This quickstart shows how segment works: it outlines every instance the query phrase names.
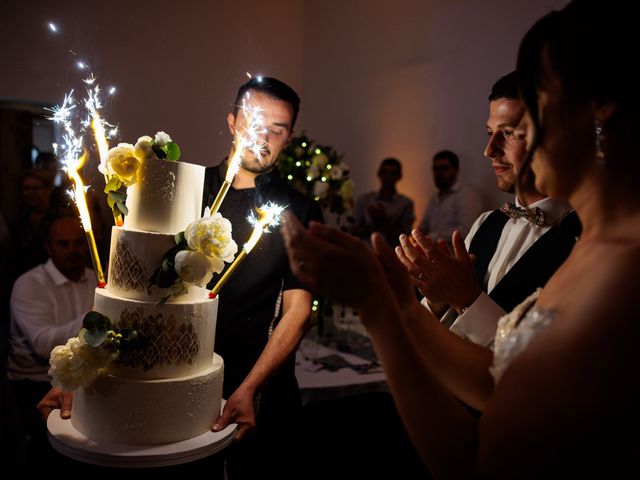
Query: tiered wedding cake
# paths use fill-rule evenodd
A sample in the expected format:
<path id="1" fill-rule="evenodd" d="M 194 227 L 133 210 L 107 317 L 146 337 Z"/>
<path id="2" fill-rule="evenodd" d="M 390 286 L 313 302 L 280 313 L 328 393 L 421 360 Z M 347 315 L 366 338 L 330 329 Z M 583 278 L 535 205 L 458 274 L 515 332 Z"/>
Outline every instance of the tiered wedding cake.
<path id="1" fill-rule="evenodd" d="M 218 299 L 210 299 L 205 288 L 189 284 L 187 293 L 173 297 L 170 290 L 150 285 L 149 280 L 156 269 L 162 265 L 163 255 L 175 245 L 174 236 L 200 216 L 205 167 L 186 163 L 154 159 L 143 162 L 138 173 L 138 181 L 127 189 L 128 214 L 123 227 L 113 227 L 107 285 L 105 289 L 96 288 L 94 310 L 108 317 L 116 327 L 133 329 L 146 340 L 143 349 L 122 352 L 117 362 L 112 362 L 92 384 L 75 391 L 71 420 L 74 427 L 89 438 L 102 442 L 143 445 L 167 444 L 195 437 L 208 431 L 221 410 L 223 359 L 214 353 L 214 345 Z"/>

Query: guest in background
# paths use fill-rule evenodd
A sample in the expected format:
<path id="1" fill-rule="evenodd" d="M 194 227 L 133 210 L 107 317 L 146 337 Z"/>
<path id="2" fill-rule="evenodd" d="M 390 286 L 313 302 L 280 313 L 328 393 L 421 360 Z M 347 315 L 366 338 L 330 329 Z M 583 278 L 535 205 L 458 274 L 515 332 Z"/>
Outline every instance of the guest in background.
<path id="1" fill-rule="evenodd" d="M 437 190 L 430 199 L 418 228 L 435 239 L 443 239 L 447 242 L 451 242 L 451 236 L 456 229 L 464 235 L 467 234 L 473 221 L 481 212 L 482 206 L 479 196 L 472 188 L 459 182 L 458 177 L 460 171 L 458 155 L 449 150 L 443 150 L 434 154 L 432 167 L 434 182 Z"/>
<path id="2" fill-rule="evenodd" d="M 409 276 L 380 236 L 373 235 L 374 253 L 337 230 L 314 224 L 307 231 L 289 214 L 285 228 L 292 270 L 303 282 L 358 309 L 381 358 L 400 413 L 416 447 L 435 478 L 538 478 L 583 477 L 623 478 L 635 470 L 640 441 L 635 433 L 640 429 L 637 346 L 640 341 L 640 325 L 636 313 L 640 264 L 640 194 L 636 186 L 640 171 L 636 141 L 640 131 L 637 115 L 640 103 L 632 56 L 640 47 L 636 26 L 640 8 L 635 2 L 575 0 L 560 12 L 552 12 L 536 23 L 525 36 L 518 53 L 518 80 L 533 127 L 527 137 L 537 189 L 574 206 L 583 226 L 583 235 L 565 262 L 544 286 L 500 320 L 493 357 L 485 349 L 455 336 L 415 300 Z M 484 413 L 476 419 L 455 398 L 477 403 Z M 427 361 L 423 351 L 430 351 L 431 361 Z"/>
<path id="3" fill-rule="evenodd" d="M 20 415 L 27 435 L 31 438 L 30 454 L 46 443 L 44 427 L 35 406 L 51 387 L 48 373 L 50 352 L 56 346 L 66 343 L 69 337 L 75 336 L 81 327 L 84 316 L 92 308 L 96 281 L 93 271 L 87 268 L 87 244 L 84 232 L 77 217 L 59 217 L 51 221 L 45 246 L 51 259 L 19 276 L 14 285 L 10 301 L 11 311 L 7 373 L 11 386 L 20 409 Z"/>
<path id="4" fill-rule="evenodd" d="M 296 445 L 296 428 L 302 404 L 295 374 L 295 352 L 306 331 L 311 309 L 312 294 L 291 274 L 281 233 L 279 228 L 261 238 L 259 243 L 221 289 L 216 332 L 216 351 L 225 361 L 223 398 L 227 399 L 222 415 L 216 420 L 214 430 L 221 430 L 231 423 L 238 423 L 237 444 L 225 451 L 228 478 L 251 478 L 264 475 L 281 476 L 295 471 L 296 455 L 290 452 Z M 268 77 L 254 77 L 239 88 L 233 112 L 228 115 L 229 130 L 236 139 L 246 126 L 247 119 L 240 108 L 246 92 L 250 93 L 249 105 L 260 108 L 266 130 L 263 137 L 265 144 L 258 158 L 248 151 L 243 154 L 241 166 L 220 208 L 220 213 L 231 222 L 233 239 L 240 245 L 247 241 L 253 228 L 246 219 L 255 209 L 269 201 L 285 206 L 306 222 L 313 220 L 322 221 L 322 215 L 317 203 L 290 187 L 274 170 L 279 154 L 289 141 L 298 114 L 300 99 L 293 89 L 277 79 Z M 211 206 L 222 184 L 227 168 L 227 160 L 206 169 L 203 207 Z M 273 459 L 287 459 L 281 462 Z"/>
<path id="5" fill-rule="evenodd" d="M 46 261 L 48 256 L 45 246 L 46 232 L 45 220 L 49 212 L 50 198 L 52 187 L 50 175 L 44 170 L 32 169 L 24 173 L 21 182 L 21 188 L 22 202 L 18 220 L 11 225 L 10 232 L 12 240 L 11 252 L 12 266 L 12 279 Z"/>
<path id="6" fill-rule="evenodd" d="M 397 249 L 397 254 L 412 274 L 416 286 L 430 303 L 430 307 L 435 314 L 440 315 L 445 312 L 441 319 L 455 333 L 481 345 L 488 346 L 492 344 L 499 318 L 522 301 L 537 288 L 542 287 L 570 253 L 580 232 L 580 224 L 576 214 L 567 202 L 550 198 L 536 190 L 534 176 L 530 174 L 523 175 L 516 195 L 516 182 L 526 157 L 526 134 L 525 107 L 519 95 L 515 71 L 502 77 L 493 85 L 489 98 L 489 116 L 487 122 L 489 138 L 484 154 L 491 160 L 499 189 L 515 195 L 515 204 L 484 213 L 475 221 L 463 245 L 460 233 L 455 235 L 453 241 L 457 250 L 468 249 L 477 259 L 472 265 L 437 248 L 432 239 L 418 235 L 419 242 L 410 242 L 408 236 L 401 240 L 402 249 Z M 528 210 L 523 209 L 522 205 L 529 205 Z"/>
<path id="7" fill-rule="evenodd" d="M 354 214 L 355 218 L 355 224 L 350 232 L 359 237 L 368 239 L 372 232 L 380 232 L 389 244 L 394 245 L 398 244 L 398 238 L 400 234 L 409 233 L 415 220 L 414 205 L 413 200 L 406 196 L 397 192 L 396 186 L 402 177 L 402 165 L 398 159 L 390 157 L 382 161 L 378 170 L 378 178 L 380 182 L 380 189 L 363 194 L 356 201 Z"/>

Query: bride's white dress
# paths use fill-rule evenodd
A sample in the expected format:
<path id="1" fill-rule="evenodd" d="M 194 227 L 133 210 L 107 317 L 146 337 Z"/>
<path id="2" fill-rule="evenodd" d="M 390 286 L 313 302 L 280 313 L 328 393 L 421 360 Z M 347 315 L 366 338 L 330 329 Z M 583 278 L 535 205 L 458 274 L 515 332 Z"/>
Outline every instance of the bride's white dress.
<path id="1" fill-rule="evenodd" d="M 541 289 L 538 289 L 509 313 L 500 318 L 493 347 L 494 353 L 493 364 L 490 370 L 496 385 L 515 357 L 522 353 L 537 334 L 548 326 L 553 320 L 554 316 L 552 312 L 541 309 L 536 304 Z"/>

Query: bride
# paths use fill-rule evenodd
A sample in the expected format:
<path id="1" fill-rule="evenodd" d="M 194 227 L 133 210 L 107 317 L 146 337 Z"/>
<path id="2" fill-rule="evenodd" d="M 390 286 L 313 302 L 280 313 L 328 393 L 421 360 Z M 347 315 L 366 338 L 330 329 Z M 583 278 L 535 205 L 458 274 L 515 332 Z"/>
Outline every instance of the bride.
<path id="1" fill-rule="evenodd" d="M 570 202 L 580 217 L 584 232 L 569 257 L 546 285 L 500 321 L 493 352 L 463 340 L 450 332 L 417 301 L 407 271 L 377 233 L 372 236 L 373 251 L 366 248 L 360 241 L 329 227 L 314 223 L 307 230 L 289 213 L 283 226 L 291 265 L 298 278 L 319 292 L 357 309 L 374 343 L 404 425 L 427 467 L 436 478 L 543 478 L 563 475 L 598 474 L 615 479 L 635 470 L 640 451 L 640 391 L 638 349 L 640 342 L 640 318 L 634 313 L 640 293 L 638 274 L 640 267 L 640 161 L 635 140 L 640 136 L 640 88 L 634 72 L 640 38 L 635 31 L 640 9 L 634 2 L 575 0 L 559 12 L 552 12 L 534 25 L 521 43 L 518 59 L 518 74 L 531 125 L 527 140 L 538 191 Z M 484 411 L 480 419 L 470 413 L 459 400 Z"/>

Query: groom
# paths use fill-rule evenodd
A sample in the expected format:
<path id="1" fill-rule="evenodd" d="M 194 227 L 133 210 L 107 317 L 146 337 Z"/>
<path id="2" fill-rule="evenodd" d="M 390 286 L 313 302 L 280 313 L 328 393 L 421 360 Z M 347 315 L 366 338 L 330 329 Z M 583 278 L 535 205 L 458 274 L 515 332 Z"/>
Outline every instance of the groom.
<path id="1" fill-rule="evenodd" d="M 580 222 L 570 205 L 553 199 L 536 190 L 533 175 L 525 175 L 516 188 L 519 173 L 523 167 L 526 155 L 524 115 L 525 107 L 519 95 L 515 72 L 511 72 L 498 80 L 492 87 L 487 124 L 489 139 L 483 154 L 491 160 L 499 190 L 516 195 L 512 206 L 483 213 L 473 224 L 465 241 L 467 250 L 476 257 L 475 265 L 457 261 L 452 256 L 433 254 L 428 262 L 415 252 L 407 241 L 403 242 L 404 250 L 397 253 L 414 278 L 414 282 L 429 302 L 434 313 L 446 312 L 441 319 L 456 334 L 483 346 L 491 346 L 495 335 L 498 319 L 517 305 L 537 288 L 542 287 L 569 254 L 581 230 Z M 519 214 L 517 210 L 524 205 L 539 211 L 538 222 L 535 215 Z M 437 305 L 444 305 L 452 307 L 438 311 Z M 460 236 L 457 243 L 462 247 Z"/>

